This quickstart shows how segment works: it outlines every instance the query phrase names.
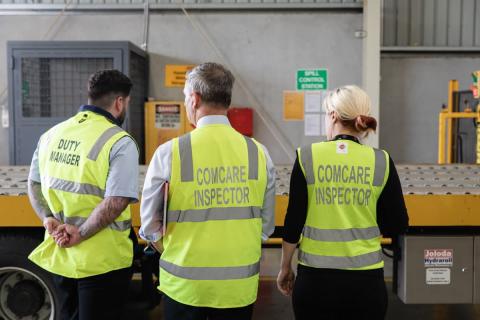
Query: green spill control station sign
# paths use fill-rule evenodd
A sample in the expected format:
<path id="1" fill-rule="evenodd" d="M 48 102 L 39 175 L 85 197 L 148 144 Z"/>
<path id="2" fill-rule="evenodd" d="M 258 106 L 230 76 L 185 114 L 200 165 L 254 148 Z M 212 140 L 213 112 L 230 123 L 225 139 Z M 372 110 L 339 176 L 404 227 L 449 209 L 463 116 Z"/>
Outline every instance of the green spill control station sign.
<path id="1" fill-rule="evenodd" d="M 297 70 L 297 74 L 296 78 L 297 82 L 297 90 L 325 90 L 329 87 L 327 86 L 328 82 L 328 77 L 326 69 L 301 69 Z"/>

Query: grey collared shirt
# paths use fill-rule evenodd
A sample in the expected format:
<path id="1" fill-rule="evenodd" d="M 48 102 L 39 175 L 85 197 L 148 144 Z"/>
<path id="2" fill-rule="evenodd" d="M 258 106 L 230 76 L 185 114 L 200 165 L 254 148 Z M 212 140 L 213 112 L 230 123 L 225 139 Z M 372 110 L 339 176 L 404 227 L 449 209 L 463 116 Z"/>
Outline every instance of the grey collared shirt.
<path id="1" fill-rule="evenodd" d="M 139 170 L 138 161 L 139 155 L 137 147 L 131 137 L 126 136 L 118 140 L 111 148 L 109 162 L 109 170 L 106 185 L 104 197 L 114 196 L 130 198 L 132 203 L 138 202 L 138 182 Z M 38 144 L 37 147 L 32 158 L 29 175 L 29 179 L 37 182 L 41 182 L 38 159 Z"/>
<path id="2" fill-rule="evenodd" d="M 163 218 L 164 184 L 166 181 L 170 181 L 171 176 L 172 154 L 172 143 L 171 140 L 158 147 L 154 154 L 147 171 L 142 194 L 140 211 L 141 219 L 140 237 L 149 241 L 156 241 L 160 240 L 162 236 Z M 275 225 L 274 219 L 275 197 L 275 168 L 266 148 L 262 145 L 266 158 L 267 180 L 267 185 L 265 190 L 264 203 L 261 211 L 262 225 L 262 239 L 267 240 L 269 236 L 273 233 Z M 207 125 L 218 124 L 230 125 L 228 118 L 224 116 L 217 115 L 203 117 L 198 121 L 197 126 L 199 128 Z"/>

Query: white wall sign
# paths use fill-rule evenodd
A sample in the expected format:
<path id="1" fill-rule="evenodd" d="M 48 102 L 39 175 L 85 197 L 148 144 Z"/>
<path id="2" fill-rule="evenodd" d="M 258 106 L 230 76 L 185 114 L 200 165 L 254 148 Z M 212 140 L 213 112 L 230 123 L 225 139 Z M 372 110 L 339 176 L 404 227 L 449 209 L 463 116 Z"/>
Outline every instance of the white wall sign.
<path id="1" fill-rule="evenodd" d="M 426 271 L 426 284 L 429 285 L 446 285 L 450 284 L 451 280 L 450 272 L 450 268 L 427 268 Z"/>

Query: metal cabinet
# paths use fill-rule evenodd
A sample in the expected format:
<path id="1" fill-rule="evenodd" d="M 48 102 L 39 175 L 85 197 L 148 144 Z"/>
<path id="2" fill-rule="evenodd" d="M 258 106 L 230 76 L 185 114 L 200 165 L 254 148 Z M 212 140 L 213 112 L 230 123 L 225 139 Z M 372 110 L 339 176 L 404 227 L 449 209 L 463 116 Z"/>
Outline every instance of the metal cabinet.
<path id="1" fill-rule="evenodd" d="M 401 258 L 398 265 L 398 296 L 405 303 L 473 303 L 474 281 L 474 236 L 446 236 L 408 235 L 401 238 L 400 242 L 401 250 Z M 480 260 L 480 254 L 477 254 L 476 261 Z M 480 284 L 480 278 L 475 280 Z M 480 244 L 475 238 L 476 245 Z M 476 276 L 480 275 L 477 271 Z"/>
<path id="2" fill-rule="evenodd" d="M 10 140 L 10 163 L 14 165 L 26 165 L 30 163 L 35 148 L 40 135 L 52 126 L 74 115 L 80 106 L 87 103 L 87 94 L 86 89 L 88 77 L 97 70 L 115 68 L 128 75 L 132 80 L 134 84 L 131 95 L 131 100 L 124 127 L 136 140 L 141 150 L 141 161 L 143 161 L 144 130 L 143 111 L 143 104 L 146 98 L 148 89 L 147 80 L 148 60 L 145 52 L 128 42 L 43 41 L 12 41 L 7 43 L 9 72 L 9 86 Z"/>
<path id="3" fill-rule="evenodd" d="M 473 284 L 474 288 L 473 293 L 473 303 L 478 304 L 480 304 L 480 237 L 476 236 L 475 238 L 474 236 L 474 275 L 473 273 L 474 279 Z"/>

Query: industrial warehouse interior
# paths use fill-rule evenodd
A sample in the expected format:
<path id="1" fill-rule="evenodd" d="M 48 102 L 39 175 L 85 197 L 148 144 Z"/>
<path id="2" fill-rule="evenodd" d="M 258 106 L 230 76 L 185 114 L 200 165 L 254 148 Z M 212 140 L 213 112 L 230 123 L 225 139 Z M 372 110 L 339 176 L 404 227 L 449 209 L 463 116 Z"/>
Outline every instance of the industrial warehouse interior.
<path id="1" fill-rule="evenodd" d="M 259 320 L 314 319 L 461 320 L 480 319 L 480 0 L 0 0 L 0 320 L 127 319 L 250 319 Z"/>

